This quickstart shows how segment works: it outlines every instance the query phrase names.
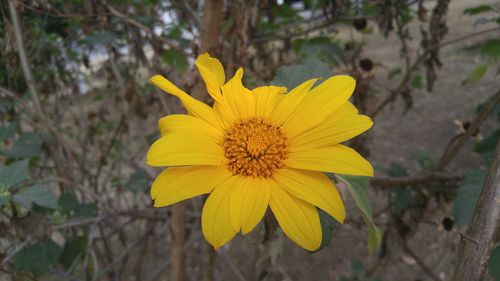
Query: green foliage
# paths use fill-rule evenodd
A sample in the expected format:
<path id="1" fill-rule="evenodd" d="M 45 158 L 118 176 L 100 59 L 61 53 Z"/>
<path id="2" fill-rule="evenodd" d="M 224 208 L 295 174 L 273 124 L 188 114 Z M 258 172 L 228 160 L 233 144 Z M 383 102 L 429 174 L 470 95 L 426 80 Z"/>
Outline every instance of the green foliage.
<path id="1" fill-rule="evenodd" d="M 111 31 L 94 31 L 83 39 L 82 42 L 90 46 L 99 45 L 106 46 L 104 45 L 112 44 L 116 42 L 118 38 L 117 34 Z"/>
<path id="2" fill-rule="evenodd" d="M 0 168 L 0 184 L 6 185 L 5 186 L 8 191 L 10 188 L 19 184 L 28 178 L 29 176 L 28 166 L 29 162 L 28 160 L 23 160 L 11 164 L 7 166 Z"/>
<path id="3" fill-rule="evenodd" d="M 488 5 L 479 5 L 479 6 L 468 8 L 464 10 L 463 14 L 470 15 L 475 15 L 477 14 L 486 12 L 494 10 Z"/>
<path id="4" fill-rule="evenodd" d="M 366 269 L 364 265 L 361 261 L 357 259 L 353 259 L 351 262 L 351 269 L 353 273 L 352 277 L 347 277 L 343 276 L 338 280 L 343 281 L 379 281 L 381 280 L 377 277 L 368 277 L 367 275 Z"/>
<path id="5" fill-rule="evenodd" d="M 347 184 L 348 189 L 353 197 L 357 206 L 360 211 L 363 218 L 368 228 L 368 243 L 367 241 L 368 252 L 371 254 L 379 247 L 381 242 L 382 236 L 381 230 L 377 227 L 373 221 L 372 214 L 372 205 L 368 195 L 369 178 L 365 177 L 347 176 L 343 175 L 342 177 L 338 176 L 337 177 Z"/>
<path id="6" fill-rule="evenodd" d="M 81 257 L 85 250 L 86 242 L 85 237 L 81 236 L 73 236 L 67 238 L 59 260 L 62 265 L 63 265 L 65 269 L 69 269 L 75 262 L 79 257 Z"/>
<path id="7" fill-rule="evenodd" d="M 173 49 L 166 49 L 168 50 L 164 50 L 162 58 L 163 58 L 164 62 L 180 72 L 180 73 L 184 73 L 187 69 L 187 61 L 183 54 L 177 50 Z"/>
<path id="8" fill-rule="evenodd" d="M 327 78 L 332 74 L 330 69 L 328 65 L 323 62 L 316 59 L 309 59 L 311 60 L 306 60 L 299 64 L 291 66 L 284 66 L 279 68 L 276 76 L 271 83 L 272 84 L 280 86 L 285 86 L 290 90 L 297 86 L 301 83 L 309 79 L 316 78 Z"/>
<path id="9" fill-rule="evenodd" d="M 422 76 L 420 75 L 415 75 L 412 80 L 411 83 L 412 87 L 413 87 L 417 89 L 422 89 L 422 84 L 423 84 L 422 80 Z"/>
<path id="10" fill-rule="evenodd" d="M 2 154 L 10 158 L 31 158 L 37 156 L 41 153 L 41 144 L 42 142 L 40 138 L 36 133 L 32 132 L 23 132 L 20 136 L 16 141 L 11 149 L 7 150 L 0 150 L 0 154 Z"/>
<path id="11" fill-rule="evenodd" d="M 9 202 L 11 198 L 11 193 L 7 190 L 7 186 L 3 183 L 0 183 L 0 207 L 1 207 Z"/>
<path id="12" fill-rule="evenodd" d="M 337 225 L 337 221 L 331 216 L 325 212 L 320 209 L 318 209 L 322 231 L 322 239 L 321 244 L 318 250 L 316 251 L 318 251 L 324 248 L 330 244 L 333 237 L 333 234 Z"/>
<path id="13" fill-rule="evenodd" d="M 143 170 L 138 170 L 131 175 L 127 182 L 123 185 L 124 189 L 129 190 L 135 193 L 141 192 L 145 192 L 150 189 L 148 188 L 150 187 L 148 178 L 148 174 Z"/>
<path id="14" fill-rule="evenodd" d="M 63 193 L 58 200 L 58 204 L 61 208 L 62 211 L 70 216 L 81 217 L 95 217 L 97 214 L 97 206 L 92 203 L 80 203 L 74 195 L 70 193 Z"/>
<path id="15" fill-rule="evenodd" d="M 12 200 L 13 202 L 22 206 L 29 209 L 35 204 L 46 208 L 55 209 L 59 207 L 57 202 L 57 198 L 55 196 L 45 185 L 40 184 L 36 184 L 29 187 L 13 195 Z"/>
<path id="16" fill-rule="evenodd" d="M 46 273 L 49 269 L 57 263 L 61 254 L 62 250 L 58 245 L 51 240 L 47 238 L 30 245 L 18 252 L 15 256 L 12 261 L 13 266 L 16 271 L 21 271 L 30 272 L 36 276 L 41 276 Z"/>
<path id="17" fill-rule="evenodd" d="M 8 139 L 13 137 L 16 131 L 16 129 L 17 125 L 15 123 L 11 123 L 5 126 L 0 126 L 0 142 L 2 142 Z"/>
<path id="18" fill-rule="evenodd" d="M 304 39 L 300 38 L 293 41 L 292 45 L 293 51 L 305 59 L 310 59 L 315 58 L 323 62 L 330 64 L 338 64 L 345 61 L 345 55 L 343 49 L 337 44 L 333 42 L 330 38 L 324 37 L 315 37 L 311 39 Z"/>
<path id="19" fill-rule="evenodd" d="M 486 40 L 482 45 L 480 49 L 480 52 L 483 56 L 491 58 L 496 60 L 500 59 L 500 39 L 489 39 L 491 40 Z"/>
<path id="20" fill-rule="evenodd" d="M 469 171 L 465 173 L 456 198 L 453 204 L 453 215 L 457 224 L 468 224 L 472 216 L 484 182 L 486 175 L 486 170 L 482 169 L 475 169 Z"/>
<path id="21" fill-rule="evenodd" d="M 490 66 L 486 64 L 482 64 L 477 66 L 469 73 L 468 78 L 463 81 L 462 80 L 462 85 L 469 84 L 479 81 L 486 73 L 489 67 Z"/>
<path id="22" fill-rule="evenodd" d="M 492 250 L 489 261 L 488 270 L 489 275 L 494 278 L 495 281 L 500 281 L 500 245 L 498 246 Z"/>
<path id="23" fill-rule="evenodd" d="M 500 136 L 500 129 L 498 129 L 495 131 L 487 137 L 482 140 L 475 145 L 474 151 L 480 153 L 486 153 L 493 152 L 496 147 L 498 140 Z"/>

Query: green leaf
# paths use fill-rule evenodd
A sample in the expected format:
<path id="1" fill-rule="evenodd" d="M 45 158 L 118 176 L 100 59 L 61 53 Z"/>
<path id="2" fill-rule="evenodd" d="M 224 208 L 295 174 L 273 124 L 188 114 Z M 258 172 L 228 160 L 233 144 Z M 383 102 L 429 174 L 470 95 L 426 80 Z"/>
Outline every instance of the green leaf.
<path id="1" fill-rule="evenodd" d="M 149 187 L 148 174 L 143 170 L 139 170 L 137 171 L 131 175 L 127 182 L 124 184 L 124 188 L 131 191 L 135 193 L 148 191 L 150 186 Z"/>
<path id="2" fill-rule="evenodd" d="M 479 81 L 486 73 L 489 67 L 490 66 L 486 64 L 482 64 L 477 66 L 469 73 L 468 78 L 462 81 L 462 85 L 469 84 Z"/>
<path id="3" fill-rule="evenodd" d="M 351 262 L 351 268 L 353 272 L 357 275 L 363 275 L 365 272 L 366 271 L 364 266 L 362 262 L 361 261 L 357 259 L 353 259 Z"/>
<path id="4" fill-rule="evenodd" d="M 11 193 L 6 190 L 6 188 L 2 188 L 2 186 L 5 187 L 5 185 L 0 186 L 0 207 L 1 207 L 9 202 L 11 198 Z"/>
<path id="5" fill-rule="evenodd" d="M 174 49 L 168 49 L 166 50 L 165 50 L 162 57 L 165 63 L 169 65 L 173 68 L 178 70 L 180 73 L 184 73 L 186 71 L 187 67 L 187 63 L 186 59 L 182 53 Z"/>
<path id="6" fill-rule="evenodd" d="M 79 204 L 75 209 L 75 216 L 78 217 L 95 217 L 97 214 L 97 208 L 95 204 L 91 203 L 88 203 L 84 204 Z"/>
<path id="7" fill-rule="evenodd" d="M 500 39 L 492 39 L 485 41 L 482 45 L 480 49 L 480 53 L 485 56 L 488 57 L 495 59 L 500 59 Z"/>
<path id="8" fill-rule="evenodd" d="M 489 275 L 494 278 L 495 281 L 500 281 L 500 245 L 498 246 L 492 250 L 492 252 L 490 256 L 488 268 Z"/>
<path id="9" fill-rule="evenodd" d="M 316 252 L 324 248 L 329 245 L 333 237 L 333 234 L 335 229 L 337 225 L 337 221 L 331 216 L 327 213 L 320 209 L 317 209 L 320 218 L 320 222 L 322 230 L 322 239 L 320 247 L 314 252 Z"/>
<path id="10" fill-rule="evenodd" d="M 414 88 L 421 89 L 422 87 L 422 76 L 420 75 L 415 75 L 412 80 L 411 83 L 411 84 Z"/>
<path id="11" fill-rule="evenodd" d="M 292 46 L 295 52 L 305 58 L 313 59 L 314 58 L 326 63 L 333 64 L 338 64 L 341 62 L 345 61 L 344 50 L 329 38 L 325 37 L 317 37 L 310 39 L 297 39 L 292 42 Z"/>
<path id="12" fill-rule="evenodd" d="M 478 153 L 485 153 L 494 151 L 495 148 L 497 143 L 500 136 L 500 128 L 493 132 L 493 133 L 476 144 L 474 151 Z"/>
<path id="13" fill-rule="evenodd" d="M 280 67 L 277 71 L 277 75 L 271 83 L 272 84 L 280 86 L 285 86 L 290 90 L 307 80 L 313 78 L 325 78 L 330 77 L 332 73 L 329 66 L 323 62 L 319 60 L 315 59 L 306 60 L 299 64 L 291 66 L 286 66 Z"/>
<path id="14" fill-rule="evenodd" d="M 84 236 L 74 236 L 66 239 L 65 245 L 61 255 L 59 259 L 60 263 L 64 266 L 65 269 L 69 269 L 73 264 L 77 258 L 81 256 L 85 249 L 86 245 L 86 240 Z"/>
<path id="15" fill-rule="evenodd" d="M 402 73 L 402 69 L 399 67 L 393 70 L 388 74 L 388 78 L 391 79 L 398 75 L 401 75 Z"/>
<path id="16" fill-rule="evenodd" d="M 8 139 L 13 137 L 16 131 L 16 127 L 17 127 L 15 123 L 12 123 L 7 126 L 4 126 L 0 127 L 0 142 L 2 142 Z"/>
<path id="17" fill-rule="evenodd" d="M 356 204 L 368 228 L 368 241 L 367 243 L 368 251 L 371 255 L 380 245 L 382 239 L 382 235 L 381 230 L 377 227 L 373 221 L 372 214 L 372 207 L 370 199 L 368 194 L 369 178 L 367 177 L 348 176 L 344 175 L 341 177 L 337 175 L 337 177 L 347 184 L 348 189 L 353 197 Z"/>
<path id="18" fill-rule="evenodd" d="M 32 132 L 26 132 L 21 135 L 10 150 L 2 151 L 2 153 L 8 157 L 13 158 L 29 158 L 37 156 L 41 153 L 41 146 L 42 142 L 39 136 Z"/>
<path id="19" fill-rule="evenodd" d="M 49 189 L 46 185 L 36 184 L 25 189 L 15 194 L 12 199 L 14 203 L 18 204 L 26 208 L 30 209 L 34 203 L 40 206 L 52 209 L 58 208 L 57 198 L 55 196 Z"/>
<path id="20" fill-rule="evenodd" d="M 34 273 L 33 274 L 38 277 L 46 273 L 51 267 L 57 263 L 61 254 L 62 250 L 56 243 L 49 239 L 45 239 L 35 243 L 23 249 L 17 253 L 14 257 L 12 261 L 13 266 L 16 271 L 22 271 Z"/>
<path id="21" fill-rule="evenodd" d="M 73 194 L 69 193 L 62 193 L 58 200 L 58 204 L 64 212 L 69 213 L 72 211 L 73 211 L 78 207 L 79 203 L 77 199 Z"/>
<path id="22" fill-rule="evenodd" d="M 118 39 L 118 35 L 115 33 L 108 31 L 96 31 L 94 32 L 83 39 L 83 43 L 85 43 L 92 46 L 93 45 L 102 45 L 113 44 Z"/>
<path id="23" fill-rule="evenodd" d="M 21 161 L 15 162 L 7 166 L 0 168 L 0 184 L 4 184 L 6 187 L 8 189 L 26 180 L 29 176 L 28 166 L 29 162 L 28 160 Z"/>
<path id="24" fill-rule="evenodd" d="M 492 11 L 492 8 L 488 5 L 481 5 L 474 7 L 465 9 L 463 13 L 463 14 L 470 15 L 474 15 L 485 12 L 490 11 Z"/>
<path id="25" fill-rule="evenodd" d="M 464 174 L 463 180 L 459 188 L 457 196 L 453 204 L 453 215 L 457 224 L 468 224 L 472 216 L 484 182 L 487 172 L 483 169 L 474 169 Z"/>

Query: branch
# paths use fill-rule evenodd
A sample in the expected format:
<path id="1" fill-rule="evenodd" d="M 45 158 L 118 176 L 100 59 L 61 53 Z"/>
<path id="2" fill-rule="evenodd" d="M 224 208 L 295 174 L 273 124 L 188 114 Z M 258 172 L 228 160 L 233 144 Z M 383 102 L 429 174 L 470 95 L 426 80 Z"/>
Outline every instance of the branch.
<path id="1" fill-rule="evenodd" d="M 449 45 L 472 38 L 477 36 L 486 34 L 491 32 L 500 31 L 500 27 L 496 27 L 473 33 L 460 37 L 456 38 L 431 46 L 424 51 L 415 61 L 406 73 L 401 82 L 395 89 L 391 90 L 389 95 L 379 104 L 374 111 L 369 114 L 370 117 L 374 117 L 381 112 L 383 108 L 393 101 L 400 94 L 403 89 L 408 86 L 412 73 L 417 70 L 420 65 L 425 59 L 428 54 L 432 51 L 439 48 Z"/>
<path id="2" fill-rule="evenodd" d="M 39 116 L 45 124 L 47 122 L 47 118 L 45 113 L 41 105 L 38 92 L 36 89 L 34 81 L 27 58 L 22 37 L 21 27 L 20 26 L 17 11 L 15 5 L 15 0 L 9 0 L 9 9 L 14 32 L 17 50 L 21 64 L 21 66 L 27 85 L 32 97 L 37 112 Z"/>
<path id="3" fill-rule="evenodd" d="M 452 159 L 456 156 L 459 151 L 476 131 L 478 130 L 481 125 L 491 112 L 495 109 L 496 105 L 500 103 L 500 90 L 498 90 L 496 94 L 490 99 L 486 105 L 477 116 L 467 129 L 464 134 L 459 137 L 458 139 L 454 139 L 448 146 L 439 160 L 436 169 L 437 172 L 442 172 Z"/>
<path id="4" fill-rule="evenodd" d="M 462 177 L 453 175 L 448 175 L 441 173 L 433 173 L 425 175 L 410 177 L 380 177 L 372 178 L 370 182 L 372 186 L 377 186 L 386 188 L 387 187 L 398 187 L 419 185 L 423 185 L 432 183 L 437 182 L 445 183 L 452 182 L 458 182 Z"/>
<path id="5" fill-rule="evenodd" d="M 400 237 L 396 239 L 398 239 L 403 250 L 413 258 L 419 266 L 424 272 L 426 274 L 433 280 L 436 281 L 441 281 L 441 280 L 425 263 L 422 259 L 421 259 L 412 251 L 403 237 Z"/>
<path id="6" fill-rule="evenodd" d="M 500 218 L 500 141 L 497 141 L 496 151 L 474 212 L 474 215 L 465 235 L 461 241 L 458 262 L 456 266 L 452 280 L 454 281 L 483 280 L 484 276 L 486 272 L 489 258 L 495 239 L 495 234 Z"/>
<path id="7" fill-rule="evenodd" d="M 40 102 L 39 94 L 36 88 L 32 73 L 28 61 L 24 46 L 20 24 L 15 4 L 15 0 L 9 0 L 8 5 L 14 33 L 17 50 L 26 83 L 33 100 L 36 114 L 41 120 L 46 129 L 62 147 L 69 151 L 66 147 L 59 133 L 52 125 Z M 60 175 L 64 175 L 69 178 L 73 178 L 70 170 L 65 163 L 64 158 L 60 150 L 53 145 L 49 145 L 49 152 L 52 156 L 58 173 Z"/>
<path id="8" fill-rule="evenodd" d="M 146 26 L 139 22 L 129 17 L 125 14 L 117 10 L 112 6 L 105 1 L 101 1 L 101 2 L 112 15 L 122 19 L 123 20 L 129 24 L 136 27 L 141 30 L 145 31 L 146 33 L 150 35 L 154 35 L 153 30 L 147 26 Z M 186 53 L 184 49 L 176 45 L 162 37 L 157 37 L 161 42 L 167 45 L 171 48 L 185 55 L 186 55 Z"/>

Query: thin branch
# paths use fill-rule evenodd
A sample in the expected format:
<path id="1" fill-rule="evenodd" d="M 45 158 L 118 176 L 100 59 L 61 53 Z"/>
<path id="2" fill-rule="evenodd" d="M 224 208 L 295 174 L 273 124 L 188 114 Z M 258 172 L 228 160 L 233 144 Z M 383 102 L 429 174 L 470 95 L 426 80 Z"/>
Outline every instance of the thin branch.
<path id="1" fill-rule="evenodd" d="M 454 281 L 483 280 L 487 270 L 489 257 L 493 246 L 495 242 L 495 235 L 498 229 L 500 214 L 500 139 L 497 143 L 495 154 L 485 181 L 470 224 L 465 235 L 460 244 L 458 262 L 456 266 L 452 280 Z"/>
<path id="2" fill-rule="evenodd" d="M 374 111 L 369 114 L 372 118 L 379 114 L 387 105 L 393 101 L 410 82 L 412 73 L 417 70 L 422 62 L 423 62 L 430 51 L 462 41 L 481 35 L 483 35 L 491 32 L 500 31 L 500 27 L 496 27 L 481 31 L 468 34 L 467 35 L 452 39 L 448 41 L 442 42 L 436 45 L 431 46 L 424 51 L 414 62 L 405 75 L 398 86 L 392 90 L 391 90 L 389 95 L 378 105 Z"/>
<path id="3" fill-rule="evenodd" d="M 13 28 L 17 51 L 21 63 L 21 67 L 23 71 L 24 77 L 35 106 L 35 111 L 37 115 L 41 120 L 46 129 L 62 147 L 69 151 L 66 147 L 65 143 L 57 130 L 54 128 L 49 119 L 41 104 L 38 91 L 37 91 L 24 46 L 21 28 L 18 15 L 15 4 L 15 0 L 9 0 L 8 5 Z M 56 147 L 50 144 L 49 148 L 58 172 L 61 175 L 65 175 L 69 178 L 72 178 L 71 171 L 65 164 L 61 151 Z"/>
<path id="4" fill-rule="evenodd" d="M 405 240 L 401 237 L 398 238 L 398 239 L 404 251 L 412 257 L 416 262 L 425 274 L 429 276 L 432 280 L 437 281 L 443 281 L 425 264 L 426 263 L 412 251 Z"/>
<path id="5" fill-rule="evenodd" d="M 9 0 L 8 4 L 14 32 L 17 50 L 21 64 L 21 66 L 27 85 L 32 97 L 36 110 L 45 123 L 47 118 L 45 113 L 41 105 L 38 92 L 36 89 L 35 84 L 30 68 L 27 58 L 22 37 L 21 27 L 20 26 L 17 11 L 15 5 L 15 0 Z"/>
<path id="6" fill-rule="evenodd" d="M 479 128 L 484 121 L 500 102 L 500 90 L 498 90 L 496 94 L 491 98 L 467 129 L 463 135 L 457 139 L 453 140 L 449 145 L 439 160 L 435 171 L 439 172 L 443 171 L 449 163 L 457 154 L 460 150 L 470 138 Z"/>
<path id="7" fill-rule="evenodd" d="M 228 255 L 226 251 L 220 251 L 222 256 L 231 270 L 236 276 L 238 281 L 247 281 L 243 275 L 239 270 L 234 264 L 231 259 Z"/>
<path id="8" fill-rule="evenodd" d="M 378 177 L 372 178 L 370 182 L 372 186 L 377 186 L 386 188 L 387 187 L 399 187 L 419 185 L 424 185 L 437 182 L 445 183 L 452 182 L 458 182 L 462 177 L 453 175 L 448 175 L 441 173 L 433 173 L 431 174 L 409 177 Z"/>
<path id="9" fill-rule="evenodd" d="M 150 35 L 154 35 L 152 29 L 133 19 L 129 17 L 125 14 L 119 11 L 105 1 L 101 1 L 101 2 L 111 14 L 123 20 L 129 24 L 136 27 L 141 30 L 145 31 L 146 33 Z M 186 55 L 185 50 L 162 37 L 157 37 L 161 42 L 167 45 L 171 48 L 176 50 L 185 55 Z"/>

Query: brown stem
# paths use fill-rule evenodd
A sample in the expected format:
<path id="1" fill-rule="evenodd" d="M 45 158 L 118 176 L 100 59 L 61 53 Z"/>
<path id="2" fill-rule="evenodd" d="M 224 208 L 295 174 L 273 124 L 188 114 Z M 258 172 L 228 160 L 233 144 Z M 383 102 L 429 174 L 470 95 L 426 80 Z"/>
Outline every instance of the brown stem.
<path id="1" fill-rule="evenodd" d="M 481 111 L 476 118 L 470 125 L 465 132 L 461 137 L 451 142 L 439 160 L 435 170 L 438 172 L 442 172 L 452 159 L 456 156 L 459 151 L 465 144 L 470 138 L 478 129 L 491 112 L 495 109 L 496 105 L 500 103 L 500 90 L 498 90 L 496 94 L 490 99 L 486 105 Z"/>
<path id="2" fill-rule="evenodd" d="M 25 80 L 35 106 L 36 115 L 40 118 L 45 129 L 52 135 L 59 145 L 63 147 L 66 146 L 58 132 L 53 126 L 48 117 L 41 104 L 38 91 L 37 91 L 25 49 L 22 36 L 22 32 L 16 7 L 15 0 L 9 0 L 8 5 L 13 28 L 17 51 L 21 64 Z M 66 178 L 73 179 L 71 171 L 67 166 L 68 161 L 64 161 L 63 153 L 56 144 L 48 144 L 49 152 L 52 157 L 58 173 L 61 176 L 65 176 Z"/>
<path id="3" fill-rule="evenodd" d="M 456 266 L 452 280 L 455 281 L 478 280 L 483 280 L 485 274 L 487 269 L 489 257 L 495 240 L 495 233 L 497 232 L 500 218 L 500 141 L 498 141 L 493 159 L 486 179 L 484 184 L 470 224 L 460 244 L 458 262 Z"/>
<path id="4" fill-rule="evenodd" d="M 433 173 L 431 174 L 408 177 L 375 177 L 370 180 L 371 185 L 385 188 L 390 187 L 408 186 L 419 185 L 423 185 L 436 182 L 446 183 L 451 182 L 455 182 L 460 180 L 460 176 L 456 176 L 443 174 L 439 173 Z"/>
<path id="5" fill-rule="evenodd" d="M 185 214 L 186 202 L 184 201 L 173 205 L 172 210 L 172 220 L 171 231 L 172 235 L 171 256 L 171 261 L 170 276 L 169 280 L 176 281 L 181 281 L 185 280 L 185 252 L 184 248 L 186 231 L 185 230 Z"/>

